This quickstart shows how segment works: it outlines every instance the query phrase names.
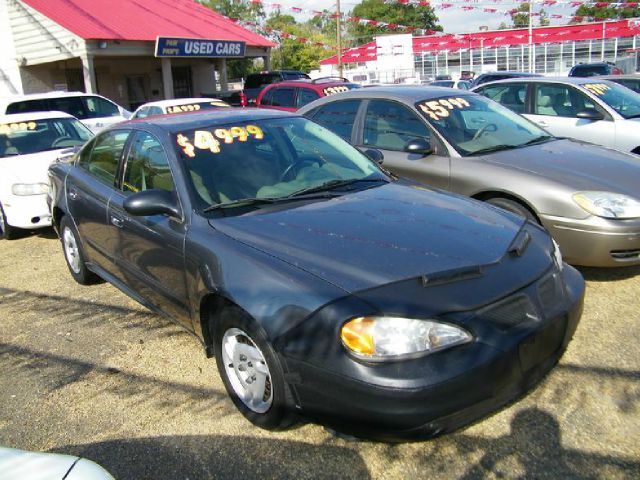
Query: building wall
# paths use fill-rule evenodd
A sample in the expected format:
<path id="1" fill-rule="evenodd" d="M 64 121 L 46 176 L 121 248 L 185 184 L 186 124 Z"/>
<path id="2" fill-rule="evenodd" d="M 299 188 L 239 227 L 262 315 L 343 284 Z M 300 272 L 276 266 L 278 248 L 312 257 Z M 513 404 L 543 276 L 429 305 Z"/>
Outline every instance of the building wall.
<path id="1" fill-rule="evenodd" d="M 3 46 L 0 55 L 0 96 L 4 96 L 22 93 L 22 84 L 17 62 L 17 58 L 10 25 L 8 5 L 6 0 L 0 0 L 0 44 Z"/>

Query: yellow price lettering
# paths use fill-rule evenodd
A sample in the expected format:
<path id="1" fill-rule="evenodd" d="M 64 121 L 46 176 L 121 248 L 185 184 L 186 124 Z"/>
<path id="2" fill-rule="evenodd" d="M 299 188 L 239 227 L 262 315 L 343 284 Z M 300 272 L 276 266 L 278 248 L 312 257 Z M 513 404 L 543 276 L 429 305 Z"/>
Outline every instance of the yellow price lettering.
<path id="1" fill-rule="evenodd" d="M 229 130 L 225 129 L 215 129 L 214 133 L 216 137 L 223 140 L 227 144 L 233 143 L 234 139 L 233 140 L 233 136 Z"/>
<path id="2" fill-rule="evenodd" d="M 264 134 L 261 128 L 255 125 L 247 125 L 246 127 L 246 131 L 250 134 L 254 136 L 254 138 L 259 139 L 259 140 L 264 138 Z"/>
<path id="3" fill-rule="evenodd" d="M 243 142 L 247 141 L 248 137 L 248 132 L 242 127 L 235 126 L 237 127 L 232 127 L 230 128 L 230 132 L 233 137 L 237 137 L 241 142 Z"/>
<path id="4" fill-rule="evenodd" d="M 194 144 L 196 148 L 203 150 L 209 150 L 213 153 L 220 153 L 220 142 L 215 138 L 211 132 L 202 130 L 196 130 L 194 136 Z"/>
<path id="5" fill-rule="evenodd" d="M 182 147 L 185 154 L 186 155 L 191 158 L 195 157 L 194 145 L 190 143 L 187 137 L 181 134 L 177 134 L 177 144 L 181 147 Z"/>

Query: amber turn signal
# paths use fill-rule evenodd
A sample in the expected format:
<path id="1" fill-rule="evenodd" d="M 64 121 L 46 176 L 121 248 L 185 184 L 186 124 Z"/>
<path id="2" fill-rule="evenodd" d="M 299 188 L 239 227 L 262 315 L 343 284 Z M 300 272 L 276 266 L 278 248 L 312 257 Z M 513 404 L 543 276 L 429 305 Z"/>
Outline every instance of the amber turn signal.
<path id="1" fill-rule="evenodd" d="M 372 331 L 375 321 L 364 317 L 359 317 L 349 321 L 342 326 L 341 333 L 341 338 L 344 345 L 354 352 L 363 355 L 375 355 L 375 344 Z"/>

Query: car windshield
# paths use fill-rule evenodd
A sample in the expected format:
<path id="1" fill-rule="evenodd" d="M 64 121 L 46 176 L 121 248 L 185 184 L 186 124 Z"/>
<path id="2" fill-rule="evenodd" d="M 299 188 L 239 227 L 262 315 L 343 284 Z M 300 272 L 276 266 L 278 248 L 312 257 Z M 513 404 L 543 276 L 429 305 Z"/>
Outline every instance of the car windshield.
<path id="1" fill-rule="evenodd" d="M 12 122 L 0 124 L 0 157 L 2 158 L 19 155 L 31 154 L 43 151 L 67 148 L 82 145 L 94 135 L 78 120 L 69 118 L 61 119 L 31 120 L 17 122 Z"/>
<path id="2" fill-rule="evenodd" d="M 222 101 L 218 100 L 214 100 L 210 101 L 207 101 L 188 103 L 169 105 L 165 107 L 166 113 L 170 114 L 174 113 L 191 112 L 212 109 L 230 107 L 230 105 Z"/>
<path id="3" fill-rule="evenodd" d="M 201 209 L 222 204 L 240 204 L 248 200 L 293 198 L 297 195 L 320 191 L 329 192 L 334 188 L 348 184 L 367 186 L 385 182 L 389 179 L 377 165 L 339 137 L 326 129 L 304 118 L 294 117 L 241 122 L 227 125 L 203 125 L 195 129 L 175 132 L 175 146 Z"/>
<path id="4" fill-rule="evenodd" d="M 522 147 L 535 143 L 554 139 L 549 134 L 522 117 L 496 102 L 478 95 L 461 94 L 454 96 L 450 95 L 421 101 L 416 104 L 417 109 L 448 141 L 461 155 L 466 156 Z"/>
<path id="5" fill-rule="evenodd" d="M 624 118 L 635 118 L 640 117 L 640 96 L 627 88 L 612 82 L 586 82 L 581 84 L 582 87 L 596 96 L 613 109 Z"/>

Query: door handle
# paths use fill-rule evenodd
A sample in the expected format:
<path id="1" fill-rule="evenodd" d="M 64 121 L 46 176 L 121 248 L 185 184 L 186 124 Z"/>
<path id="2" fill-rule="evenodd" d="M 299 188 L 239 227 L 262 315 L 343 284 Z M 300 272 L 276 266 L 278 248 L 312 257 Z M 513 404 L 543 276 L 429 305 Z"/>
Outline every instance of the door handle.
<path id="1" fill-rule="evenodd" d="M 122 228 L 124 223 L 122 219 L 118 217 L 112 215 L 110 219 L 112 224 L 118 228 Z"/>
<path id="2" fill-rule="evenodd" d="M 540 126 L 544 127 L 548 126 L 547 122 L 541 120 L 536 123 Z"/>
<path id="3" fill-rule="evenodd" d="M 78 197 L 78 193 L 74 190 L 72 189 L 68 191 L 68 195 L 71 200 L 76 200 Z"/>

